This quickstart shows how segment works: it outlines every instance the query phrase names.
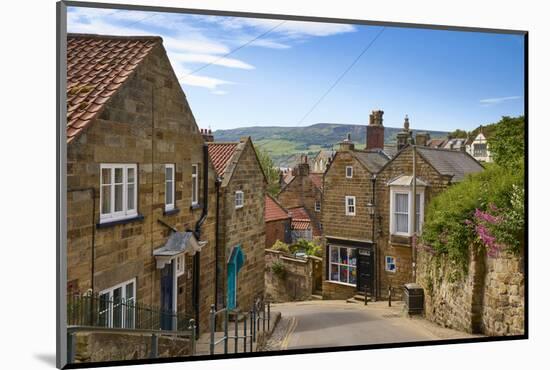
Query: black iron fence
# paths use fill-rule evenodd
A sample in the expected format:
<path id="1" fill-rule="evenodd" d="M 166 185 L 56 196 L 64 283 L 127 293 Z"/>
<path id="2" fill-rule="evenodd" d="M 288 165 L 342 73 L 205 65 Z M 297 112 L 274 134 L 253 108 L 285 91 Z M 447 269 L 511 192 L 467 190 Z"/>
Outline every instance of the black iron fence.
<path id="1" fill-rule="evenodd" d="M 239 353 L 239 341 L 242 341 L 242 352 L 253 352 L 253 345 L 257 340 L 259 332 L 265 333 L 271 330 L 271 306 L 270 302 L 259 301 L 253 305 L 252 309 L 248 312 L 223 308 L 217 311 L 214 305 L 211 306 L 210 315 L 210 339 L 209 354 L 215 354 L 215 347 L 220 344 L 223 344 L 223 353 L 228 354 L 230 342 L 232 340 L 234 348 L 233 353 Z M 215 331 L 216 323 L 221 317 L 223 324 L 223 334 L 221 338 L 216 339 Z"/>
<path id="2" fill-rule="evenodd" d="M 69 294 L 67 298 L 67 326 L 79 326 L 109 328 L 136 329 L 163 330 L 168 330 L 179 331 L 188 330 L 192 317 L 186 314 L 163 310 L 157 307 L 143 304 L 135 301 L 135 299 L 126 299 L 122 298 L 114 299 L 108 299 L 105 295 L 91 294 Z"/>

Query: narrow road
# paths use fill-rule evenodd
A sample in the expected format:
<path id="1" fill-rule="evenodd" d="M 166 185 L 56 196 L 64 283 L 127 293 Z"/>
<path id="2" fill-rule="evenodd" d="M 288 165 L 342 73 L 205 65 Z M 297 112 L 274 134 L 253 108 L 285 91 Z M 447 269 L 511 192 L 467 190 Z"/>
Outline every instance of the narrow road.
<path id="1" fill-rule="evenodd" d="M 420 341 L 454 338 L 466 338 L 472 335 L 439 327 L 420 318 L 411 319 L 404 316 L 400 304 L 389 309 L 386 302 L 371 303 L 367 306 L 339 301 L 308 301 L 273 305 L 273 310 L 280 311 L 284 320 L 280 330 L 284 332 L 279 335 L 280 340 L 277 346 L 271 345 L 273 349 L 287 349 L 327 347 Z"/>

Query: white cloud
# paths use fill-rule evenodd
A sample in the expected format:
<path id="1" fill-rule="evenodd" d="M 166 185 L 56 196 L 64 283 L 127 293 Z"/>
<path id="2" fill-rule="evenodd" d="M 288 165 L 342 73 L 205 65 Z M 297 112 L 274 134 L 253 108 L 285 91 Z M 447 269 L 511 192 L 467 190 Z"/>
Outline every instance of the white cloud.
<path id="1" fill-rule="evenodd" d="M 483 105 L 494 105 L 502 103 L 508 101 L 520 99 L 523 97 L 521 96 L 508 96 L 508 97 L 488 98 L 480 100 L 479 103 Z"/>
<path id="2" fill-rule="evenodd" d="M 214 90 L 213 89 L 212 94 L 219 95 L 225 95 L 229 92 L 222 90 Z"/>
<path id="3" fill-rule="evenodd" d="M 248 70 L 256 68 L 249 64 L 237 59 L 229 58 L 223 58 L 220 56 L 208 54 L 188 53 L 170 53 L 170 60 L 173 62 L 193 63 L 206 64 L 212 64 L 226 67 L 231 68 L 246 69 Z"/>

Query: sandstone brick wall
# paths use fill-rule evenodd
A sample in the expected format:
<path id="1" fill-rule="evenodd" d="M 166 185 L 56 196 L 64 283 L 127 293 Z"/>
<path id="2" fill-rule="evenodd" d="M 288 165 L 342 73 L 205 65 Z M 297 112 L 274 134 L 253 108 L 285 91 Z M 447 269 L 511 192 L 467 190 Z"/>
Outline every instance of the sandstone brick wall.
<path id="1" fill-rule="evenodd" d="M 287 234 L 286 230 L 290 230 L 290 219 L 282 219 L 284 220 L 279 220 L 268 222 L 266 222 L 265 227 L 265 234 L 266 232 L 265 241 L 265 248 L 270 249 L 276 241 L 279 240 L 286 243 L 290 243 L 290 240 L 286 240 L 286 236 Z"/>
<path id="2" fill-rule="evenodd" d="M 103 112 L 80 137 L 69 144 L 67 149 L 68 223 L 68 283 L 70 290 L 83 292 L 92 288 L 97 292 L 133 278 L 137 281 L 137 300 L 142 303 L 156 306 L 160 305 L 160 282 L 152 251 L 165 243 L 170 230 L 156 221 L 160 219 L 180 230 L 193 229 L 201 214 L 201 209 L 191 210 L 191 164 L 199 164 L 202 173 L 203 154 L 202 149 L 203 142 L 189 106 L 162 47 L 157 46 L 106 105 Z M 138 195 L 137 210 L 143 219 L 105 228 L 98 228 L 100 205 L 100 163 L 137 163 Z M 203 227 L 203 239 L 208 241 L 201 254 L 201 276 L 213 276 L 215 243 L 214 233 L 215 205 L 214 173 L 211 166 L 209 178 L 209 215 Z M 164 215 L 165 180 L 164 167 L 166 163 L 175 163 L 175 200 L 179 213 Z M 178 310 L 191 313 L 191 258 L 187 258 L 187 274 L 179 278 Z M 207 311 L 213 300 L 213 279 L 201 279 L 201 332 L 208 327 Z"/>
<path id="3" fill-rule="evenodd" d="M 502 335 L 519 335 L 524 334 L 525 294 L 525 284 L 522 258 L 515 256 L 503 255 L 499 258 L 487 258 L 486 265 L 486 275 L 484 281 L 484 291 L 482 313 L 482 329 L 483 333 L 493 336 Z"/>
<path id="4" fill-rule="evenodd" d="M 314 280 L 316 271 L 321 270 L 321 259 L 317 257 L 296 258 L 278 251 L 267 249 L 265 252 L 265 277 L 266 297 L 273 302 L 302 301 L 311 299 L 315 284 Z M 274 273 L 271 267 L 276 261 L 284 266 L 285 272 L 283 276 Z"/>
<path id="5" fill-rule="evenodd" d="M 238 274 L 237 287 L 237 304 L 238 308 L 249 311 L 255 299 L 264 297 L 264 276 L 265 262 L 264 258 L 265 240 L 265 228 L 264 215 L 266 183 L 259 163 L 257 159 L 251 142 L 247 141 L 236 165 L 232 172 L 231 178 L 226 185 L 222 187 L 223 196 L 220 221 L 222 224 L 220 236 L 220 243 L 223 254 L 219 263 L 223 269 L 220 276 L 223 292 L 227 292 L 227 262 L 233 247 L 240 245 L 245 255 L 245 262 Z M 235 209 L 235 193 L 238 189 L 244 192 L 244 207 Z"/>
<path id="6" fill-rule="evenodd" d="M 322 285 L 322 295 L 323 299 L 332 300 L 344 300 L 352 297 L 357 294 L 356 287 L 342 284 L 335 282 L 327 280 L 323 280 Z"/>
<path id="7" fill-rule="evenodd" d="M 151 348 L 151 336 L 138 334 L 121 334 L 105 333 L 81 332 L 76 335 L 76 347 L 75 362 L 79 363 L 86 362 L 117 361 L 127 360 L 146 359 L 150 358 Z M 162 358 L 187 356 L 191 355 L 191 343 L 189 339 L 163 336 L 158 336 L 158 357 Z"/>
<path id="8" fill-rule="evenodd" d="M 524 276 L 522 268 L 523 262 L 521 257 L 504 254 L 496 258 L 487 257 L 482 253 L 470 253 L 468 273 L 458 276 L 446 257 L 437 258 L 423 251 L 419 254 L 418 267 L 418 283 L 423 286 L 425 293 L 425 317 L 439 325 L 472 333 L 481 333 L 492 336 L 524 334 Z"/>

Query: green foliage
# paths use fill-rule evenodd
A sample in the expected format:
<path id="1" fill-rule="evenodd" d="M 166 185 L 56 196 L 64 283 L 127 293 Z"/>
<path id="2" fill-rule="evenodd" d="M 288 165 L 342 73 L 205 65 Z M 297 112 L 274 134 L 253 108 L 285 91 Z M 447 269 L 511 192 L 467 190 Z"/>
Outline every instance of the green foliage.
<path id="1" fill-rule="evenodd" d="M 448 135 L 452 138 L 467 138 L 468 134 L 465 130 L 457 129 L 455 130 Z"/>
<path id="2" fill-rule="evenodd" d="M 287 272 L 285 267 L 284 264 L 279 261 L 276 261 L 272 263 L 271 268 L 272 272 L 277 276 L 280 278 L 284 278 L 285 277 Z"/>
<path id="3" fill-rule="evenodd" d="M 289 246 L 285 243 L 279 240 L 277 240 L 270 249 L 286 253 L 290 253 L 290 251 Z"/>
<path id="4" fill-rule="evenodd" d="M 506 245 L 507 250 L 513 251 L 519 249 L 516 243 L 523 231 L 523 202 L 524 174 L 522 161 L 513 169 L 492 164 L 488 164 L 485 171 L 470 176 L 462 182 L 454 185 L 432 199 L 426 210 L 426 215 L 420 242 L 426 248 L 436 254 L 446 254 L 457 267 L 467 268 L 468 254 L 469 247 L 473 244 L 482 244 L 476 229 L 469 226 L 475 219 L 477 213 L 488 212 L 492 209 L 499 209 L 515 215 L 511 218 L 502 217 L 503 222 L 498 225 L 493 233 L 499 243 Z"/>
<path id="5" fill-rule="evenodd" d="M 276 195 L 280 190 L 279 177 L 279 171 L 267 151 L 260 149 L 256 147 L 256 152 L 262 168 L 266 177 L 268 182 L 267 189 L 268 193 L 272 195 Z"/>
<path id="6" fill-rule="evenodd" d="M 498 122 L 492 135 L 488 139 L 489 149 L 495 163 L 502 166 L 509 167 L 513 167 L 517 166 L 518 161 L 523 161 L 525 148 L 524 147 L 524 116 L 518 117 L 504 117 Z"/>
<path id="7" fill-rule="evenodd" d="M 322 255 L 322 248 L 311 241 L 310 241 L 303 239 L 299 239 L 296 243 L 290 246 L 290 251 L 291 253 L 302 252 L 309 256 L 314 256 L 321 257 Z"/>

